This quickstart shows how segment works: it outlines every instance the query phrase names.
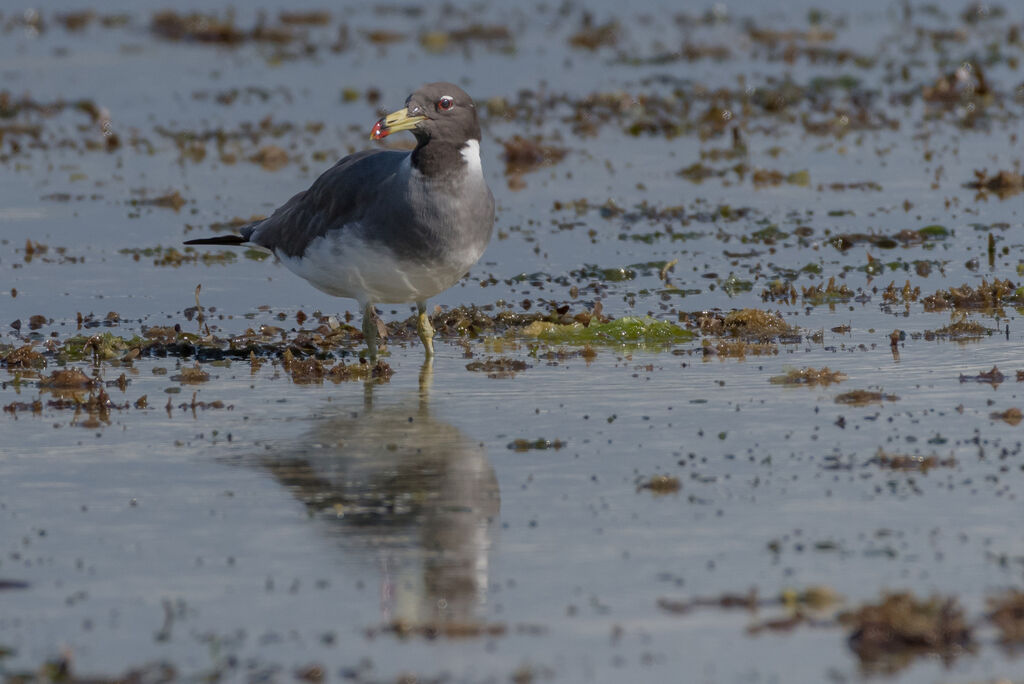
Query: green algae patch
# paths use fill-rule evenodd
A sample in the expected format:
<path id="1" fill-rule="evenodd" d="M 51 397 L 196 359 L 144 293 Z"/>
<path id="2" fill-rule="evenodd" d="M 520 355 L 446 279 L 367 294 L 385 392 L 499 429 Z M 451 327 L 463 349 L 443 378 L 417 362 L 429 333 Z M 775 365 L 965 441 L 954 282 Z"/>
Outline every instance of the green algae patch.
<path id="1" fill-rule="evenodd" d="M 916 232 L 924 239 L 944 239 L 950 236 L 950 231 L 944 226 L 935 224 L 923 227 Z"/>
<path id="2" fill-rule="evenodd" d="M 521 330 L 524 335 L 547 341 L 565 344 L 631 344 L 680 343 L 692 340 L 696 334 L 673 324 L 648 317 L 625 317 L 604 323 L 596 323 L 586 326 L 579 322 L 567 324 L 554 323 L 546 321 L 535 321 Z"/>
<path id="3" fill-rule="evenodd" d="M 128 340 L 107 332 L 93 336 L 76 335 L 65 340 L 58 356 L 62 362 L 79 361 L 90 359 L 107 360 L 120 357 L 128 350 L 142 341 L 136 338 Z"/>

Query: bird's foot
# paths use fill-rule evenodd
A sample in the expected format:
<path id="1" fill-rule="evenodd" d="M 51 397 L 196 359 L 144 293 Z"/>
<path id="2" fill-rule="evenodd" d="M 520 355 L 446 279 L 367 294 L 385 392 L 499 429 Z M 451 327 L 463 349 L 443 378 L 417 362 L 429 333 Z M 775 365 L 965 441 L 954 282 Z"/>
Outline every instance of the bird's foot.
<path id="1" fill-rule="evenodd" d="M 427 358 L 431 358 L 434 354 L 433 343 L 433 337 L 435 332 L 430 322 L 429 317 L 425 311 L 420 311 L 417 324 L 417 332 L 420 339 L 423 344 L 425 352 Z"/>

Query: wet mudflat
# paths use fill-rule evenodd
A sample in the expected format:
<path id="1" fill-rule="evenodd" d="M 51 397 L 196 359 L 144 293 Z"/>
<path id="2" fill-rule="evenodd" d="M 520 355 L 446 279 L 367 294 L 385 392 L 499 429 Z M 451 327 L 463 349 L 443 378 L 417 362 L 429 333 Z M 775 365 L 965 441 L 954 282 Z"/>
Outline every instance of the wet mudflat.
<path id="1" fill-rule="evenodd" d="M 3 11 L 0 15 L 0 299 L 0 673 L 11 681 L 89 678 L 353 681 L 815 681 L 982 682 L 1021 679 L 1023 537 L 1019 528 L 1024 397 L 1021 140 L 1024 82 L 1021 9 L 1011 4 L 882 4 L 770 8 L 543 5 L 214 8 L 197 15 L 160 5 Z M 409 306 L 382 306 L 389 352 L 376 367 L 363 362 L 352 302 L 322 295 L 258 252 L 186 249 L 179 243 L 266 214 L 340 156 L 366 146 L 371 123 L 421 82 L 443 78 L 461 83 L 482 107 L 484 167 L 499 207 L 494 239 L 483 259 L 459 285 L 430 302 L 438 357 L 425 366 Z"/>

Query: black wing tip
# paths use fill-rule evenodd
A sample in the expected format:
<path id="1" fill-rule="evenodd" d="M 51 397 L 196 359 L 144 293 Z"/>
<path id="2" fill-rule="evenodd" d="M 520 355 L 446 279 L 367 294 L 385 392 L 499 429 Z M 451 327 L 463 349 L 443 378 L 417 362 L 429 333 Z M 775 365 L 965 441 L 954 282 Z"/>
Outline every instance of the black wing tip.
<path id="1" fill-rule="evenodd" d="M 247 240 L 241 236 L 235 235 L 225 235 L 206 238 L 195 239 L 184 241 L 184 245 L 222 245 L 237 246 L 245 244 Z"/>

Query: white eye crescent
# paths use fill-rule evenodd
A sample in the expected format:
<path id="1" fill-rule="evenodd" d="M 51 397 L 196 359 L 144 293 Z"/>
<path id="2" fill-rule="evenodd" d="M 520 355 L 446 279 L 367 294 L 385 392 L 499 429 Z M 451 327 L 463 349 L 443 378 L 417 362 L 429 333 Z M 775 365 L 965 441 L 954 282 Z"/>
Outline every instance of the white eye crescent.
<path id="1" fill-rule="evenodd" d="M 440 97 L 436 103 L 436 106 L 439 111 L 447 111 L 454 107 L 455 102 L 453 97 L 446 95 Z"/>

